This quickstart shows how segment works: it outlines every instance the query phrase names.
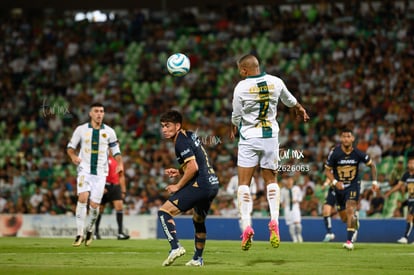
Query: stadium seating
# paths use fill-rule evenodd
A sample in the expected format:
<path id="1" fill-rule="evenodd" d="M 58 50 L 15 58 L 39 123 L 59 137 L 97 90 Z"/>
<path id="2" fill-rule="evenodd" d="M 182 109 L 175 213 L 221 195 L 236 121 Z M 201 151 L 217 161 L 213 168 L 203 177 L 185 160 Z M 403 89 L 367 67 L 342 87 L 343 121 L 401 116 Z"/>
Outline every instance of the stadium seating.
<path id="1" fill-rule="evenodd" d="M 314 139 L 317 145 L 325 133 L 335 143 L 332 129 L 340 126 L 335 120 L 322 125 L 317 115 L 324 112 L 325 117 L 336 117 L 345 97 L 361 109 L 368 109 L 363 119 L 369 122 L 369 128 L 374 133 L 376 126 L 396 128 L 383 119 L 388 109 L 383 109 L 382 117 L 378 122 L 370 115 L 367 101 L 376 98 L 386 107 L 389 98 L 404 107 L 409 117 L 413 117 L 412 104 L 405 106 L 404 102 L 409 101 L 403 94 L 412 92 L 412 87 L 404 87 L 404 93 L 394 90 L 392 95 L 382 95 L 386 88 L 378 81 L 376 89 L 368 89 L 361 79 L 372 74 L 380 76 L 386 71 L 381 64 L 368 61 L 390 58 L 390 63 L 404 65 L 405 61 L 412 62 L 409 39 L 414 31 L 408 26 L 406 38 L 400 39 L 396 36 L 403 28 L 409 12 L 401 14 L 395 8 L 389 11 L 393 16 L 380 20 L 377 13 L 348 14 L 348 10 L 338 10 L 336 15 L 324 14 L 323 25 L 317 16 L 310 22 L 305 13 L 283 12 L 284 22 L 294 25 L 296 29 L 308 30 L 316 26 L 324 29 L 324 37 L 309 35 L 310 41 L 303 42 L 297 38 L 282 32 L 277 40 L 273 34 L 274 21 L 265 29 L 256 30 L 253 23 L 251 33 L 242 36 L 231 28 L 217 30 L 215 22 L 226 17 L 222 10 L 213 10 L 214 18 L 209 21 L 211 32 L 200 34 L 196 25 L 168 25 L 169 19 L 162 23 L 149 17 L 140 38 L 133 37 L 131 33 L 132 24 L 127 16 L 115 24 L 76 23 L 67 18 L 58 24 L 54 18 L 37 18 L 35 31 L 43 27 L 49 31 L 49 36 L 43 36 L 39 33 L 26 35 L 18 21 L 14 21 L 4 12 L 4 28 L 10 30 L 3 41 L 5 45 L 0 50 L 11 49 L 13 53 L 3 53 L 7 58 L 4 62 L 6 69 L 0 78 L 6 77 L 2 83 L 13 82 L 16 87 L 0 89 L 2 98 L 9 98 L 10 94 L 21 96 L 24 108 L 15 107 L 7 109 L 5 103 L 0 122 L 0 168 L 4 170 L 8 156 L 13 160 L 22 153 L 21 145 L 26 131 L 37 142 L 44 133 L 39 131 L 39 123 L 48 119 L 38 115 L 43 98 L 56 106 L 69 106 L 72 117 L 62 117 L 65 126 L 56 134 L 52 143 L 63 151 L 72 127 L 85 118 L 83 112 L 90 102 L 87 93 L 109 96 L 112 87 L 97 87 L 99 80 L 113 69 L 121 75 L 116 79 L 112 79 L 121 96 L 130 96 L 133 100 L 120 108 L 114 118 L 116 132 L 120 140 L 131 147 L 133 154 L 149 155 L 142 148 L 148 141 L 143 137 L 135 137 L 135 131 L 125 131 L 124 118 L 128 109 L 155 108 L 147 105 L 156 95 L 161 102 L 156 108 L 158 112 L 173 107 L 184 109 L 191 125 L 212 120 L 205 116 L 205 110 L 212 110 L 215 119 L 226 123 L 212 121 L 211 125 L 218 128 L 226 127 L 231 110 L 232 89 L 239 77 L 237 67 L 227 61 L 246 53 L 257 52 L 265 69 L 269 67 L 286 81 L 296 95 L 300 96 L 311 115 L 311 122 L 301 133 L 301 139 L 305 141 L 308 130 L 318 126 Z M 167 74 L 164 65 L 169 53 L 190 51 L 199 62 L 190 72 L 200 76 L 192 86 Z M 14 33 L 20 35 L 23 42 L 39 52 L 56 52 L 59 66 L 51 73 L 37 70 L 41 54 L 19 52 L 11 41 L 20 41 L 10 35 Z M 91 69 L 72 84 L 76 92 L 67 97 L 61 87 L 55 90 L 54 84 L 58 82 L 65 84 L 69 65 L 76 62 Z M 334 66 L 330 56 L 336 48 L 346 51 L 351 41 L 358 41 L 361 51 L 366 51 L 364 62 L 358 60 L 349 62 L 346 58 Z M 406 150 L 385 152 L 382 161 L 378 165 L 378 172 L 388 176 L 395 164 L 396 156 L 406 156 Z M 64 55 L 65 49 L 72 38 L 80 43 L 91 38 L 93 46 L 88 52 L 78 52 L 74 59 Z M 25 54 L 28 64 L 24 81 L 19 85 L 17 77 L 11 73 L 12 59 Z M 205 74 L 206 67 L 217 68 L 215 87 L 210 87 L 215 97 L 208 102 L 203 98 L 208 86 Z M 59 157 L 53 169 L 56 176 L 75 174 L 75 167 Z M 351 37 L 337 24 L 341 17 L 353 17 L 357 30 Z M 48 142 L 29 148 L 34 158 L 34 163 L 41 165 L 43 152 L 48 149 Z M 220 36 L 225 46 L 220 60 L 209 60 L 214 53 L 219 31 L 226 35 Z M 280 125 L 291 131 L 295 126 L 292 118 L 280 111 Z M 398 199 L 396 194 L 386 201 L 384 216 L 390 217 Z M 163 42 L 163 47 L 157 47 L 153 37 L 155 28 L 165 30 L 173 27 L 173 36 L 168 37 L 160 30 L 156 39 Z M 383 39 L 382 47 L 390 45 L 390 49 L 381 48 L 380 55 L 370 48 L 370 40 Z M 341 81 L 349 75 L 354 75 L 355 90 L 344 88 Z M 413 83 L 410 74 L 401 74 L 397 69 L 393 78 L 405 83 Z M 324 76 L 317 79 L 310 77 L 317 61 L 324 70 Z M 400 116 L 395 124 L 401 124 L 406 134 L 410 136 L 410 129 Z M 379 37 L 372 29 L 372 22 L 377 22 L 376 28 L 384 30 L 384 37 Z M 265 21 L 270 17 L 248 13 L 252 20 Z M 164 71 L 154 77 L 149 70 L 152 65 Z M 146 169 L 138 167 L 137 173 L 145 178 L 149 175 Z M 124 52 L 125 58 L 121 61 L 113 57 L 114 53 Z M 224 184 L 227 180 L 226 171 L 217 170 Z M 280 18 L 273 6 L 268 12 L 273 13 L 271 18 Z M 32 27 L 33 20 L 28 17 L 21 21 Z M 317 159 L 315 155 L 310 164 L 323 161 L 324 155 Z M 29 196 L 33 191 L 32 184 L 23 193 Z M 387 56 L 387 51 L 395 49 L 398 55 Z M 364 74 L 356 74 L 358 65 L 363 68 Z M 59 31 L 65 32 L 65 39 L 59 40 Z M 292 55 L 295 47 L 299 47 L 300 55 Z M 412 143 L 403 144 L 402 148 L 414 147 Z M 358 128 L 359 120 L 354 120 L 351 124 Z M 230 148 L 235 145 L 228 142 L 224 145 Z M 7 118 L 18 126 L 14 129 Z M 163 14 L 172 18 L 179 14 Z M 320 178 L 320 171 L 311 171 Z M 208 150 L 215 150 L 221 146 L 212 147 Z M 382 9 L 379 3 L 374 9 Z M 334 103 L 326 102 L 329 97 Z M 253 16 L 263 16 L 259 20 Z M 224 113 L 226 117 L 218 117 Z M 308 93 L 314 96 L 304 96 Z"/>

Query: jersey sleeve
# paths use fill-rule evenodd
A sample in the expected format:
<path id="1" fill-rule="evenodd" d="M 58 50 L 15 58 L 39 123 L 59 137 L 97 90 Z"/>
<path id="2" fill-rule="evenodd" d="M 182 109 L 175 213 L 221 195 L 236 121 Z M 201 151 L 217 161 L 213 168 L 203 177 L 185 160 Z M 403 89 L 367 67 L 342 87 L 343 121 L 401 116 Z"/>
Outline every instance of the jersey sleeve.
<path id="1" fill-rule="evenodd" d="M 325 163 L 325 167 L 328 168 L 333 168 L 335 164 L 334 163 L 334 149 L 333 149 L 329 152 L 328 157 Z"/>
<path id="2" fill-rule="evenodd" d="M 178 156 L 183 160 L 183 164 L 187 162 L 192 159 L 195 159 L 195 155 L 190 145 L 187 140 L 182 136 L 184 135 L 179 135 L 177 138 L 175 146 L 175 150 L 176 150 Z"/>
<path id="3" fill-rule="evenodd" d="M 117 138 L 116 133 L 112 128 L 110 128 L 109 133 L 109 137 L 108 144 L 113 156 L 115 156 L 121 154 L 119 143 Z"/>
<path id="4" fill-rule="evenodd" d="M 73 133 L 71 138 L 67 146 L 67 148 L 71 148 L 76 150 L 81 140 L 81 131 L 79 126 L 78 126 Z"/>
<path id="5" fill-rule="evenodd" d="M 404 182 L 405 184 L 409 176 L 409 172 L 405 172 L 401 178 L 400 181 Z"/>
<path id="6" fill-rule="evenodd" d="M 363 161 L 366 165 L 370 165 L 372 161 L 372 160 L 369 155 L 361 151 L 358 152 L 360 152 L 360 156 L 362 160 L 362 163 Z"/>
<path id="7" fill-rule="evenodd" d="M 235 88 L 233 96 L 232 105 L 233 110 L 232 113 L 231 120 L 233 124 L 234 125 L 238 127 L 240 124 L 240 123 L 242 116 L 242 104 L 241 99 L 238 95 L 238 89 L 239 85 L 238 84 Z"/>
<path id="8" fill-rule="evenodd" d="M 297 104 L 297 100 L 291 93 L 287 88 L 283 81 L 281 80 L 280 79 L 280 84 L 282 89 L 281 93 L 280 98 L 283 104 L 290 108 L 295 106 Z"/>

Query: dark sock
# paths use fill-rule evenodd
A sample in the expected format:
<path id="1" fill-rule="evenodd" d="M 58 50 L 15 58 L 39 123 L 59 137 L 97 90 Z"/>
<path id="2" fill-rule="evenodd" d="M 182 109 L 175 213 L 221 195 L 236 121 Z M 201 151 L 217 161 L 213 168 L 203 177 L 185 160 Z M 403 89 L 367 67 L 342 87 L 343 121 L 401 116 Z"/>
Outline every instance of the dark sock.
<path id="1" fill-rule="evenodd" d="M 123 232 L 123 210 L 121 210 L 116 212 L 116 218 L 118 226 L 118 234 L 122 234 Z"/>
<path id="2" fill-rule="evenodd" d="M 177 249 L 178 247 L 178 240 L 176 234 L 176 228 L 174 223 L 173 222 L 173 218 L 169 213 L 159 210 L 158 213 L 159 220 L 161 224 L 162 228 L 163 231 L 167 239 L 171 246 L 171 249 Z"/>
<path id="3" fill-rule="evenodd" d="M 95 223 L 95 235 L 99 235 L 99 227 L 101 218 L 101 214 L 99 214 Z"/>
<path id="4" fill-rule="evenodd" d="M 205 238 L 198 238 L 196 235 L 195 237 L 195 252 L 193 258 L 195 260 L 196 260 L 200 257 L 202 257 L 203 252 L 206 240 Z M 199 248 L 200 247 L 202 248 Z"/>
<path id="5" fill-rule="evenodd" d="M 347 241 L 351 241 L 354 233 L 354 230 L 349 230 L 348 228 L 347 233 Z"/>
<path id="6" fill-rule="evenodd" d="M 332 233 L 331 222 L 331 217 L 329 216 L 325 216 L 324 218 L 324 222 L 327 233 L 330 234 Z"/>
<path id="7" fill-rule="evenodd" d="M 407 222 L 406 225 L 406 229 L 405 234 L 404 236 L 408 239 L 409 236 L 411 232 L 413 227 L 413 223 L 411 222 Z"/>

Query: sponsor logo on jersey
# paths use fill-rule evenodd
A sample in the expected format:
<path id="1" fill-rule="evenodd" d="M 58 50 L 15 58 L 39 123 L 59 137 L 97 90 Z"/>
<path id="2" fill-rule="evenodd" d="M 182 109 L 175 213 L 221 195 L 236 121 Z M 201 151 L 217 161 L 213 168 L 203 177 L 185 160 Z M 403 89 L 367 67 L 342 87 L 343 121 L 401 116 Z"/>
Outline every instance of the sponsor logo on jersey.
<path id="1" fill-rule="evenodd" d="M 210 184 L 215 185 L 215 184 L 219 184 L 218 177 L 214 175 L 211 175 L 209 178 L 209 180 Z"/>
<path id="2" fill-rule="evenodd" d="M 179 154 L 183 157 L 190 152 L 190 149 L 186 148 L 188 149 L 186 149 Z"/>
<path id="3" fill-rule="evenodd" d="M 353 159 L 346 159 L 338 161 L 338 165 L 342 165 L 353 164 L 357 164 L 357 161 Z"/>

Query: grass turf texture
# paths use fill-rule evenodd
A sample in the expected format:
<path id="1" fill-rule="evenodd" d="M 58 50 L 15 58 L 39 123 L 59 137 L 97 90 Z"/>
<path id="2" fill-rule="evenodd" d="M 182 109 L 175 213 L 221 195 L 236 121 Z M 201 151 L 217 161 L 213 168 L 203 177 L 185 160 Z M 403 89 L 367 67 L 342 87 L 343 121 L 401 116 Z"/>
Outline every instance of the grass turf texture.
<path id="1" fill-rule="evenodd" d="M 342 243 L 309 243 L 295 244 L 288 242 L 282 242 L 279 248 L 273 249 L 268 242 L 255 241 L 250 251 L 241 251 L 240 242 L 208 240 L 204 254 L 205 265 L 201 267 L 188 267 L 184 264 L 190 260 L 193 254 L 193 241 L 187 240 L 181 241 L 187 252 L 184 256 L 180 257 L 171 266 L 163 267 L 161 265 L 168 255 L 169 246 L 166 240 L 133 240 L 121 241 L 110 239 L 93 241 L 92 246 L 71 247 L 73 239 L 37 238 L 0 238 L 0 266 L 1 274 L 114 274 L 122 275 L 127 274 L 247 274 L 380 274 L 412 274 L 413 270 L 414 250 L 414 245 L 360 243 L 356 243 L 354 251 L 348 251 L 342 248 Z"/>

